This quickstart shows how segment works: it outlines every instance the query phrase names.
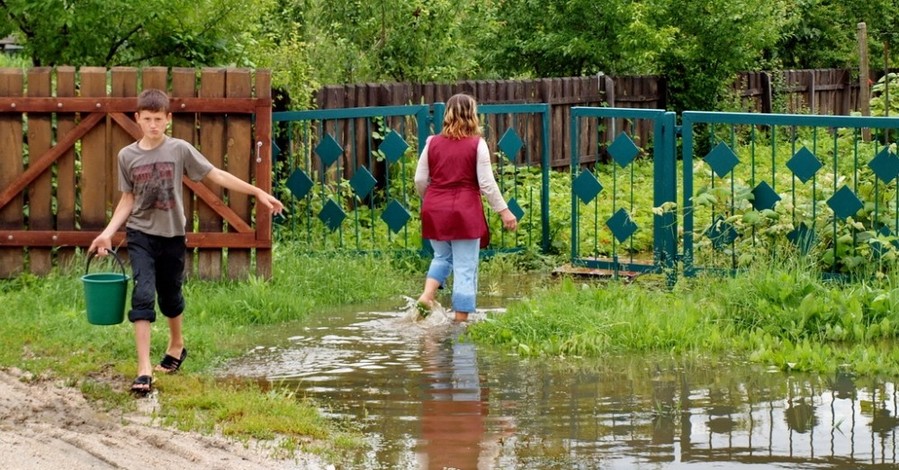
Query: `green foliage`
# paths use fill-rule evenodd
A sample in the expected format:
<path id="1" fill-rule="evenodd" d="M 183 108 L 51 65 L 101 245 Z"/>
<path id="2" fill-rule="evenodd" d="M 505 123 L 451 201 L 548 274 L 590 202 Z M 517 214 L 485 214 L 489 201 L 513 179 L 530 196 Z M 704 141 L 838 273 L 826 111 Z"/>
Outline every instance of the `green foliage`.
<path id="1" fill-rule="evenodd" d="M 618 75 L 658 74 L 667 77 L 670 109 L 716 110 L 736 72 L 744 70 L 854 66 L 857 61 L 856 23 L 868 23 L 872 68 L 879 69 L 890 59 L 881 53 L 898 40 L 894 26 L 899 15 L 893 0 L 777 0 L 763 3 L 747 0 L 718 0 L 699 2 L 684 0 L 613 1 L 567 0 L 490 0 L 486 1 L 412 0 L 362 2 L 358 0 L 200 0 L 193 2 L 154 0 L 137 3 L 124 0 L 88 0 L 75 3 L 58 0 L 13 0 L 5 2 L 0 24 L 0 35 L 13 34 L 25 48 L 25 55 L 34 65 L 239 66 L 272 68 L 274 86 L 289 108 L 308 108 L 313 91 L 326 84 L 396 81 L 452 81 L 464 79 L 550 77 L 603 73 Z"/>
<path id="2" fill-rule="evenodd" d="M 671 99 L 667 108 L 675 110 L 717 110 L 717 101 L 732 82 L 737 72 L 756 68 L 763 50 L 773 46 L 778 40 L 786 6 L 784 1 L 759 2 L 751 0 L 714 0 L 701 2 L 689 2 L 671 1 L 667 3 L 664 15 L 665 23 L 678 27 L 671 46 L 661 54 L 659 72 L 667 78 Z"/>
<path id="3" fill-rule="evenodd" d="M 899 74 L 895 73 L 890 73 L 880 78 L 873 86 L 871 90 L 870 111 L 872 116 L 899 116 Z"/>
<path id="4" fill-rule="evenodd" d="M 895 45 L 898 39 L 895 27 L 899 14 L 895 0 L 791 0 L 777 46 L 771 50 L 771 60 L 784 68 L 800 69 L 857 67 L 858 55 L 857 24 L 865 22 L 868 30 L 870 64 L 875 69 L 882 69 L 884 65 L 883 49 L 891 43 Z"/>
<path id="5" fill-rule="evenodd" d="M 310 48 L 310 60 L 322 83 L 339 83 L 373 81 L 420 81 L 453 80 L 472 75 L 476 69 L 474 40 L 489 18 L 484 16 L 483 10 L 489 7 L 480 2 L 440 0 L 424 1 L 420 0 L 332 1 L 311 0 L 307 4 L 310 20 L 307 31 Z"/>
<path id="6" fill-rule="evenodd" d="M 256 9 L 245 1 L 233 0 L 201 0 L 190 2 L 171 0 L 150 0 L 137 3 L 125 0 L 92 0 L 74 3 L 61 0 L 12 0 L 4 3 L 5 16 L 0 17 L 0 34 L 12 34 L 21 40 L 26 53 L 37 66 L 71 65 L 111 66 L 116 65 L 145 65 L 192 66 L 237 63 L 242 65 L 245 44 L 253 30 L 256 17 L 248 12 Z"/>
<path id="7" fill-rule="evenodd" d="M 658 23 L 655 13 L 662 1 L 640 2 L 618 0 L 599 3 L 587 0 L 562 1 L 509 0 L 497 2 L 496 19 L 501 28 L 485 31 L 482 48 L 499 75 L 538 77 L 571 76 L 593 74 L 603 71 L 622 74 L 653 72 L 659 52 L 669 47 L 674 31 L 673 26 Z"/>

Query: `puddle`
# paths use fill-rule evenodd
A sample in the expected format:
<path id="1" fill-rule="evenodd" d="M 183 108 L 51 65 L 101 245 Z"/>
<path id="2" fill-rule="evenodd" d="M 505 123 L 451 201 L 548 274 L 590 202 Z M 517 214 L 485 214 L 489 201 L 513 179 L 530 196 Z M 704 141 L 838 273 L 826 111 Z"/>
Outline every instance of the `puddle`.
<path id="1" fill-rule="evenodd" d="M 324 314 L 301 325 L 268 333 L 269 341 L 228 366 L 227 374 L 287 387 L 315 400 L 328 415 L 358 422 L 369 445 L 342 468 L 361 469 L 459 468 L 464 469 L 632 469 L 782 468 L 809 469 L 897 468 L 898 393 L 894 383 L 842 375 L 830 377 L 790 374 L 726 360 L 688 365 L 639 357 L 603 358 L 589 361 L 531 360 L 480 349 L 462 340 L 465 326 L 453 323 L 442 310 L 419 322 L 408 298 L 377 306 L 375 311 L 343 311 Z M 485 316 L 487 309 L 472 317 L 476 322 Z"/>

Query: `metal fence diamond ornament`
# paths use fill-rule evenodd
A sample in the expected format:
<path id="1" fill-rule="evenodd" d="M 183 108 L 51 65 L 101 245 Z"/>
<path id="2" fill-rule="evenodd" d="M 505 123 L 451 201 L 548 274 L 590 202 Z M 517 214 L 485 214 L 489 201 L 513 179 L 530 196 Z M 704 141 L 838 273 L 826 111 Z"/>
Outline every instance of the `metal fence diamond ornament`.
<path id="1" fill-rule="evenodd" d="M 724 217 L 718 216 L 713 222 L 706 232 L 706 235 L 711 239 L 713 247 L 718 250 L 722 250 L 735 241 L 738 235 L 734 226 L 726 221 Z"/>
<path id="2" fill-rule="evenodd" d="M 626 210 L 622 208 L 617 211 L 611 218 L 607 220 L 606 224 L 618 241 L 622 243 L 630 237 L 638 228 L 638 227 L 630 217 Z"/>
<path id="3" fill-rule="evenodd" d="M 815 240 L 815 233 L 803 222 L 794 230 L 787 234 L 787 239 L 797 246 L 801 253 L 806 254 L 808 253 L 814 244 Z"/>
<path id="4" fill-rule="evenodd" d="M 313 186 L 313 182 L 303 170 L 298 168 L 292 172 L 287 181 L 287 186 L 295 198 L 300 199 L 305 198 Z"/>
<path id="5" fill-rule="evenodd" d="M 273 138 L 271 142 L 272 158 L 273 162 L 276 161 L 281 152 L 280 148 L 277 144 Z"/>
<path id="6" fill-rule="evenodd" d="M 823 165 L 812 152 L 803 146 L 787 163 L 787 166 L 802 183 L 806 183 Z"/>
<path id="7" fill-rule="evenodd" d="M 497 145 L 504 154 L 508 160 L 514 163 L 523 143 L 518 134 L 514 128 L 508 128 Z"/>
<path id="8" fill-rule="evenodd" d="M 516 218 L 517 220 L 521 220 L 524 215 L 524 211 L 519 204 L 515 198 L 511 198 L 507 204 L 509 209 Z"/>
<path id="9" fill-rule="evenodd" d="M 581 199 L 583 203 L 588 204 L 602 191 L 603 187 L 592 173 L 588 170 L 581 173 L 575 180 L 572 187 L 576 195 Z"/>
<path id="10" fill-rule="evenodd" d="M 405 207 L 394 199 L 388 203 L 388 204 L 384 212 L 382 213 L 381 218 L 394 233 L 398 233 L 406 224 L 411 217 L 411 215 Z"/>
<path id="11" fill-rule="evenodd" d="M 619 166 L 623 168 L 630 164 L 639 153 L 639 149 L 628 135 L 622 132 L 615 139 L 607 149 L 608 152 Z"/>
<path id="12" fill-rule="evenodd" d="M 838 218 L 843 219 L 854 216 L 859 210 L 863 208 L 863 204 L 853 192 L 848 187 L 844 185 L 830 198 L 827 200 L 827 204 L 833 209 L 834 213 Z"/>
<path id="13" fill-rule="evenodd" d="M 781 200 L 781 198 L 766 181 L 761 181 L 752 191 L 754 198 L 752 202 L 753 207 L 757 210 L 773 209 L 777 203 Z"/>
<path id="14" fill-rule="evenodd" d="M 704 160 L 718 177 L 723 177 L 730 173 L 736 165 L 740 162 L 736 155 L 730 147 L 722 142 L 721 142 L 707 154 Z"/>
<path id="15" fill-rule="evenodd" d="M 328 201 L 318 215 L 319 219 L 332 231 L 335 231 L 341 224 L 346 217 L 345 212 L 334 201 L 329 199 Z"/>
<path id="16" fill-rule="evenodd" d="M 350 185 L 356 194 L 361 200 L 367 197 L 375 186 L 377 181 L 366 167 L 360 166 L 356 171 L 352 178 L 349 181 Z"/>
<path id="17" fill-rule="evenodd" d="M 393 130 L 392 129 L 385 139 L 380 144 L 379 149 L 385 156 L 388 162 L 392 164 L 398 161 L 405 153 L 409 146 L 400 134 Z"/>
<path id="18" fill-rule="evenodd" d="M 343 154 L 343 149 L 335 139 L 330 134 L 326 134 L 319 144 L 315 148 L 315 152 L 321 160 L 325 168 L 329 167 L 336 162 L 339 157 Z"/>
<path id="19" fill-rule="evenodd" d="M 882 151 L 877 154 L 875 158 L 870 161 L 868 165 L 877 177 L 881 179 L 885 183 L 889 183 L 899 175 L 899 160 L 894 153 L 890 152 L 890 149 L 887 145 Z"/>
<path id="20" fill-rule="evenodd" d="M 894 237 L 891 229 L 887 225 L 882 225 L 875 231 L 879 236 L 891 239 L 887 244 L 882 240 L 877 238 L 873 238 L 868 242 L 872 245 L 872 249 L 879 257 L 890 251 L 890 244 L 893 249 L 899 249 L 899 241 Z"/>

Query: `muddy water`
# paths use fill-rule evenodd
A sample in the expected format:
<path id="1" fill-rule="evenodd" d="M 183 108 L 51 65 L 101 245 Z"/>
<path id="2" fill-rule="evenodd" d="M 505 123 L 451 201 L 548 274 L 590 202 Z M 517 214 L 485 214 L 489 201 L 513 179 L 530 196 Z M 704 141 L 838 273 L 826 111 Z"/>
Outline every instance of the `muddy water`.
<path id="1" fill-rule="evenodd" d="M 255 351 L 229 366 L 229 374 L 268 381 L 314 398 L 326 413 L 359 423 L 369 446 L 341 467 L 355 469 L 632 469 L 782 468 L 811 469 L 897 468 L 897 436 L 899 393 L 893 383 L 844 375 L 826 377 L 784 373 L 724 360 L 699 360 L 688 364 L 638 357 L 603 358 L 596 360 L 528 360 L 479 348 L 463 339 L 465 326 L 453 325 L 438 313 L 423 322 L 415 322 L 404 301 L 398 300 L 369 311 L 333 312 L 292 328 L 271 332 Z"/>

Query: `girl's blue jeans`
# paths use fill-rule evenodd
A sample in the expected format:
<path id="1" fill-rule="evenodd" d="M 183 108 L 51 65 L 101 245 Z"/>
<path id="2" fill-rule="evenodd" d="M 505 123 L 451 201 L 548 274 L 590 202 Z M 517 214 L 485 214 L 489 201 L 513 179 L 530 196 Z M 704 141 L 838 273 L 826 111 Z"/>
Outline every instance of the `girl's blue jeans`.
<path id="1" fill-rule="evenodd" d="M 452 297 L 453 311 L 469 313 L 475 312 L 476 304 L 477 282 L 480 242 L 478 238 L 446 241 L 429 240 L 434 251 L 434 257 L 431 262 L 427 276 L 436 280 L 443 286 L 450 273 L 453 274 Z"/>

